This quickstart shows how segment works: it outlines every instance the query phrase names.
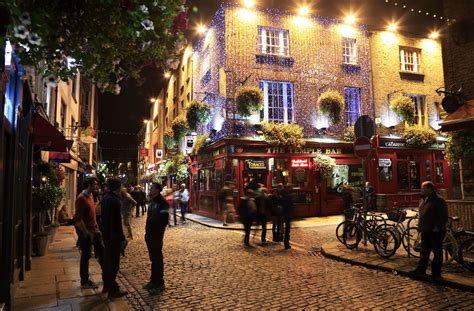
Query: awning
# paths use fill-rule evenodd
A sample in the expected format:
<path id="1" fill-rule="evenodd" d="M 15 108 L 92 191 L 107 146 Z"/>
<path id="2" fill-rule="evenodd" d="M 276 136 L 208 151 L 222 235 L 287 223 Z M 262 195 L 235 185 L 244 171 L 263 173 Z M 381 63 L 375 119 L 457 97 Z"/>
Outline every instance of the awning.
<path id="1" fill-rule="evenodd" d="M 68 152 L 54 152 L 50 151 L 49 154 L 49 160 L 50 162 L 61 163 L 70 163 L 71 157 L 70 153 Z"/>
<path id="2" fill-rule="evenodd" d="M 474 129 L 474 100 L 469 100 L 463 105 L 454 112 L 444 119 L 440 124 L 442 131 L 452 131 L 466 129 Z"/>
<path id="3" fill-rule="evenodd" d="M 38 113 L 36 113 L 33 117 L 32 127 L 33 131 L 33 143 L 41 147 L 45 151 L 68 152 L 71 148 L 73 144 L 73 140 L 67 140 L 61 132 L 51 124 L 51 123 Z"/>

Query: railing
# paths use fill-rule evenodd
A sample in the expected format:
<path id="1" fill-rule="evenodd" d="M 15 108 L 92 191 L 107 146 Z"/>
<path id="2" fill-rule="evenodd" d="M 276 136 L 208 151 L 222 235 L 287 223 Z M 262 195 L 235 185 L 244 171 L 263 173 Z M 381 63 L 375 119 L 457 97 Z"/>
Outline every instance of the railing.
<path id="1" fill-rule="evenodd" d="M 474 201 L 456 200 L 447 200 L 448 208 L 448 212 L 450 216 L 456 216 L 460 217 L 459 222 L 455 223 L 456 226 L 464 228 L 465 230 L 474 231 Z"/>

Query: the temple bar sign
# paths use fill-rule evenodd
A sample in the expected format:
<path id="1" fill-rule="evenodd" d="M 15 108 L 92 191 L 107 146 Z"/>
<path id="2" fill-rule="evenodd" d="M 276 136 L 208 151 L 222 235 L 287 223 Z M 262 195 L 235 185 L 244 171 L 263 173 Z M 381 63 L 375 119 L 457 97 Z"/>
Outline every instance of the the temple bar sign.
<path id="1" fill-rule="evenodd" d="M 285 148 L 273 147 L 268 147 L 266 151 L 271 154 L 288 153 L 309 154 L 329 154 L 333 155 L 338 154 L 349 153 L 353 151 L 343 152 L 343 149 L 339 148 L 325 148 L 327 147 L 320 148 L 316 148 L 306 147 L 301 149 L 297 151 L 290 151 L 290 152 L 286 149 Z"/>
<path id="2" fill-rule="evenodd" d="M 267 168 L 267 161 L 265 160 L 259 160 L 247 159 L 249 160 L 245 160 L 245 169 L 250 170 L 266 170 Z"/>

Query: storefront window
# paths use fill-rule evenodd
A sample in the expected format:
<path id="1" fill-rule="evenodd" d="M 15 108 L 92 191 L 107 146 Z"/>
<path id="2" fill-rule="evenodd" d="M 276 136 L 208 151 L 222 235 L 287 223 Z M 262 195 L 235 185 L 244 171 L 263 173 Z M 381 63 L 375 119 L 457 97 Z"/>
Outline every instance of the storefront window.
<path id="1" fill-rule="evenodd" d="M 381 158 L 378 160 L 379 164 L 379 180 L 382 181 L 391 181 L 392 179 L 392 160 L 388 158 Z"/>
<path id="2" fill-rule="evenodd" d="M 444 177 L 443 162 L 436 162 L 436 178 L 435 182 L 439 184 L 444 184 Z"/>
<path id="3" fill-rule="evenodd" d="M 199 170 L 199 190 L 202 191 L 208 191 L 215 190 L 216 182 L 215 171 L 212 167 L 208 169 L 203 169 Z"/>
<path id="4" fill-rule="evenodd" d="M 272 175 L 272 187 L 276 187 L 279 183 L 286 184 L 288 183 L 289 179 L 289 161 L 288 159 L 276 158 L 271 158 L 270 161 L 270 168 Z"/>
<path id="5" fill-rule="evenodd" d="M 348 185 L 355 191 L 361 191 L 363 186 L 363 172 L 361 164 L 338 164 L 334 170 L 332 179 L 330 185 L 331 189 L 342 191 L 341 186 L 344 185 Z"/>
<path id="6" fill-rule="evenodd" d="M 412 161 L 397 161 L 397 165 L 398 185 L 400 190 L 404 190 L 419 189 L 421 184 L 420 177 L 420 166 L 418 162 Z"/>

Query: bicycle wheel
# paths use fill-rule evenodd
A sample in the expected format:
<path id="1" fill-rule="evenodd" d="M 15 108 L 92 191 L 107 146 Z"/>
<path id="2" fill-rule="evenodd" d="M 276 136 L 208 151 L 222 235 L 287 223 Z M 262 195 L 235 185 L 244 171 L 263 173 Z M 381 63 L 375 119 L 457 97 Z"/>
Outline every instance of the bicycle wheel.
<path id="1" fill-rule="evenodd" d="M 396 240 L 396 249 L 398 250 L 402 243 L 402 235 L 397 225 L 389 224 L 380 224 L 380 225 L 376 227 L 376 231 L 377 231 L 383 228 L 386 228 L 390 230 L 395 234 Z"/>
<path id="2" fill-rule="evenodd" d="M 470 238 L 462 243 L 459 248 L 459 252 L 458 254 L 460 263 L 466 268 L 471 271 L 474 271 L 474 238 Z"/>
<path id="3" fill-rule="evenodd" d="M 452 234 L 448 232 L 445 237 L 443 241 L 442 247 L 443 255 L 443 262 L 444 264 L 448 264 L 452 262 L 454 258 L 455 259 L 457 260 L 457 256 L 458 250 L 457 252 L 458 247 L 456 239 L 454 238 Z"/>
<path id="4" fill-rule="evenodd" d="M 361 229 L 359 229 L 355 223 L 350 223 L 345 227 L 343 237 L 344 243 L 348 249 L 352 249 L 357 247 L 359 243 L 362 238 L 362 233 Z"/>
<path id="5" fill-rule="evenodd" d="M 421 237 L 419 229 L 416 227 L 409 227 L 403 232 L 402 239 L 402 243 L 404 248 L 409 255 L 418 258 L 420 257 L 421 245 Z"/>
<path id="6" fill-rule="evenodd" d="M 382 228 L 374 233 L 372 242 L 375 250 L 378 255 L 384 258 L 388 258 L 394 255 L 397 249 L 397 242 L 395 233 L 391 230 L 387 228 Z"/>
<path id="7" fill-rule="evenodd" d="M 344 236 L 343 238 L 344 232 L 344 230 L 348 224 L 353 223 L 353 221 L 351 220 L 345 220 L 338 225 L 336 229 L 336 236 L 339 242 L 345 245 Z"/>

